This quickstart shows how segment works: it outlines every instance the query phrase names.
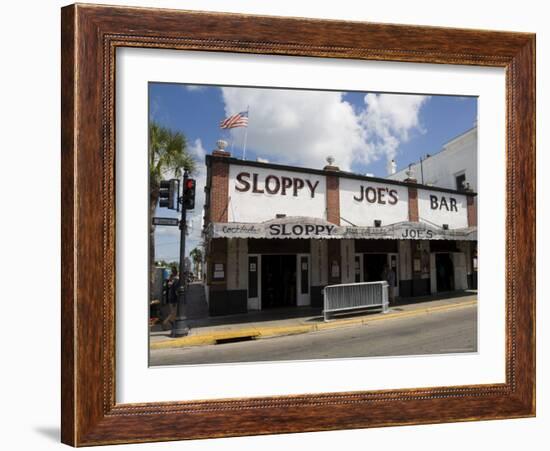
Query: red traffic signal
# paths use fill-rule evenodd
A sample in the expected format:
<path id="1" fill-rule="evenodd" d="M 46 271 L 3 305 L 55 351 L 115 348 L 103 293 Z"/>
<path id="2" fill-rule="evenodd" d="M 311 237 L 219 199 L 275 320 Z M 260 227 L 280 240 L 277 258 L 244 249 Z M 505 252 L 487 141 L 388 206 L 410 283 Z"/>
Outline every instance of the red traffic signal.
<path id="1" fill-rule="evenodd" d="M 190 210 L 194 209 L 195 203 L 195 191 L 196 183 L 195 179 L 187 179 L 184 183 L 183 191 L 182 196 L 183 204 L 184 208 Z"/>

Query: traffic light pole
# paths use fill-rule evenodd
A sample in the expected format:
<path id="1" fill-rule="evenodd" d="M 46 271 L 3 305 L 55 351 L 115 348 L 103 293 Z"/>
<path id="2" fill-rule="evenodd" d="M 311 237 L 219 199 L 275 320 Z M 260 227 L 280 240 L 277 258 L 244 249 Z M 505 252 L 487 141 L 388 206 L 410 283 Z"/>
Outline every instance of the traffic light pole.
<path id="1" fill-rule="evenodd" d="M 185 255 L 186 227 L 186 206 L 182 201 L 181 204 L 182 208 L 180 226 L 180 248 L 179 271 L 179 285 L 177 291 L 178 299 L 177 312 L 177 316 L 172 329 L 172 337 L 177 337 L 186 336 L 189 332 L 189 327 L 187 323 L 186 308 L 186 286 Z M 185 171 L 183 177 L 183 187 L 185 187 L 189 172 Z M 178 198 L 178 204 L 182 200 Z"/>

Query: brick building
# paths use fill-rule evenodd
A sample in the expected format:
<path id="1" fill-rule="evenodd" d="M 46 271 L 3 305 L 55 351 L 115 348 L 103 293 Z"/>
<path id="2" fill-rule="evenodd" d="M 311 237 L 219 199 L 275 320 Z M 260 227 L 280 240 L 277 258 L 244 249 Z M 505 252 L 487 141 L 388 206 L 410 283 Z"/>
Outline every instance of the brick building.
<path id="1" fill-rule="evenodd" d="M 477 267 L 477 218 L 474 192 L 421 185 L 411 176 L 402 181 L 365 176 L 342 171 L 331 162 L 321 170 L 234 159 L 224 148 L 224 141 L 219 141 L 219 148 L 206 157 L 207 172 L 204 229 L 206 248 L 206 291 L 211 315 L 220 315 L 287 306 L 322 306 L 322 290 L 325 285 L 383 280 L 384 271 L 392 268 L 396 276 L 394 291 L 397 296 L 408 297 L 475 287 Z"/>

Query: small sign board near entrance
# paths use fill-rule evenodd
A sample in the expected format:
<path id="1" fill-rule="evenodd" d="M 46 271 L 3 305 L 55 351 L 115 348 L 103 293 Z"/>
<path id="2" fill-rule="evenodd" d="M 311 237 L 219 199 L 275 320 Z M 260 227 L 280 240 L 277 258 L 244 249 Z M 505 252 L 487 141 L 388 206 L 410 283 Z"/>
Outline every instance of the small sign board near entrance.
<path id="1" fill-rule="evenodd" d="M 179 219 L 175 218 L 157 217 L 153 217 L 153 225 L 168 226 L 178 226 L 179 224 Z"/>

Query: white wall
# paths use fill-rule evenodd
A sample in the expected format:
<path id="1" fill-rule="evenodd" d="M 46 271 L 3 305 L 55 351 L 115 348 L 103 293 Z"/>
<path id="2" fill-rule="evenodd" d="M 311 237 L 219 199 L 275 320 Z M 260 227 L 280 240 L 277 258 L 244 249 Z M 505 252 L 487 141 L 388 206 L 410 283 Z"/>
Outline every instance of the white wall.
<path id="1" fill-rule="evenodd" d="M 360 180 L 345 178 L 340 178 L 340 213 L 341 217 L 357 226 L 374 226 L 374 219 L 380 219 L 383 225 L 387 225 L 408 220 L 408 188 L 403 186 L 370 182 L 364 180 Z M 360 191 L 362 185 L 364 188 L 371 187 L 376 190 L 379 188 L 383 190 L 384 194 L 384 204 L 376 202 L 372 203 L 365 200 L 359 201 L 355 198 L 362 198 Z M 393 204 L 388 203 L 388 200 L 394 201 L 388 194 L 386 189 L 395 190 L 398 199 L 397 203 Z M 341 221 L 341 225 L 346 225 L 346 221 Z"/>
<path id="2" fill-rule="evenodd" d="M 228 222 L 261 222 L 275 218 L 277 214 L 285 214 L 289 216 L 308 216 L 326 219 L 326 177 L 319 175 L 240 165 L 231 165 L 229 171 L 229 193 L 230 199 L 228 213 Z M 279 178 L 286 177 L 293 179 L 298 178 L 304 180 L 304 187 L 298 190 L 295 197 L 292 188 L 282 194 L 282 188 L 276 195 L 265 192 L 265 180 L 268 175 L 273 175 Z M 235 188 L 244 186 L 236 180 L 238 174 L 243 172 L 258 175 L 258 189 L 264 191 L 263 193 L 253 193 L 251 188 L 244 193 Z M 306 180 L 313 185 L 317 184 L 312 197 L 310 188 Z M 250 183 L 252 183 L 252 177 L 250 177 Z M 275 187 L 274 183 L 269 187 Z"/>
<path id="3" fill-rule="evenodd" d="M 419 163 L 413 164 L 414 177 L 421 183 L 421 175 L 423 172 L 424 178 L 424 183 L 451 189 L 457 189 L 455 177 L 463 172 L 466 176 L 466 181 L 470 183 L 471 190 L 477 191 L 478 184 L 477 161 L 478 150 L 477 149 L 477 126 L 445 144 L 439 152 L 422 161 L 422 170 Z M 407 177 L 406 172 L 408 168 L 405 167 L 395 174 L 387 177 L 394 180 L 403 180 Z M 403 166 L 409 162 L 406 161 L 397 161 L 398 167 Z M 484 149 L 481 151 L 491 152 L 491 149 Z"/>
<path id="4" fill-rule="evenodd" d="M 10 420 L 2 439 L 5 448 L 12 450 L 37 449 L 44 451 L 69 449 L 59 443 L 59 299 L 60 295 L 59 234 L 60 223 L 59 178 L 59 7 L 69 2 L 32 0 L 25 2 L 7 2 L 3 7 L 6 20 L 2 29 L 3 55 L 12 65 L 0 75 L 4 86 L 3 111 L 8 132 L 4 134 L 4 166 L 15 169 L 4 173 L 0 183 L 7 194 L 25 176 L 32 180 L 41 180 L 40 201 L 33 204 L 33 215 L 40 218 L 40 233 L 35 221 L 4 221 L 1 226 L 3 245 L 2 274 L 7 274 L 3 299 L 31 302 L 33 314 L 26 317 L 24 333 L 20 321 L 6 321 L 1 329 L 3 342 L 10 344 L 3 347 L 3 359 L 10 364 L 10 371 L 3 371 L 2 402 Z M 550 313 L 548 302 L 537 302 L 537 335 L 538 409 L 537 418 L 293 434 L 131 445 L 105 446 L 103 450 L 124 451 L 140 450 L 233 451 L 299 449 L 332 450 L 336 448 L 363 450 L 366 443 L 374 449 L 419 451 L 476 449 L 485 444 L 499 451 L 514 451 L 527 447 L 534 451 L 546 450 L 550 417 L 550 391 L 546 383 L 550 359 L 550 328 L 546 327 Z M 177 0 L 116 0 L 116 4 L 211 10 L 290 16 L 309 16 L 324 18 L 537 32 L 537 78 L 544 81 L 550 77 L 550 36 L 546 3 L 534 0 L 512 1 L 494 1 L 483 2 L 468 0 L 442 8 L 439 0 L 412 2 L 403 0 L 363 3 L 350 0 L 311 3 L 282 0 L 275 2 L 259 2 L 255 0 L 187 0 L 184 5 Z M 550 130 L 544 126 L 550 119 L 550 85 L 538 82 L 537 104 L 538 148 L 550 149 Z M 550 193 L 550 177 L 539 177 L 538 230 L 548 230 L 550 226 L 547 197 Z M 25 149 L 26 163 L 22 165 L 21 152 L 8 149 L 21 149 L 21 136 L 29 136 L 29 129 L 41 142 Z M 33 284 L 40 287 L 42 293 L 37 297 L 20 289 L 28 285 L 29 272 L 20 268 L 29 268 L 29 261 L 39 270 L 32 273 Z M 29 214 L 29 204 L 9 202 L 11 214 L 25 219 Z M 549 273 L 546 252 L 538 252 L 538 274 Z M 549 284 L 538 283 L 538 301 L 549 299 Z M 550 235 L 542 233 L 537 237 L 541 250 L 550 248 Z M 537 166 L 544 168 L 550 165 L 549 152 L 541 151 Z M 35 183 L 24 186 L 21 197 L 28 198 L 36 194 Z M 21 32 L 21 17 L 26 20 L 26 33 Z M 34 399 L 32 408 L 21 399 Z M 106 3 L 98 0 L 89 3 Z"/>

